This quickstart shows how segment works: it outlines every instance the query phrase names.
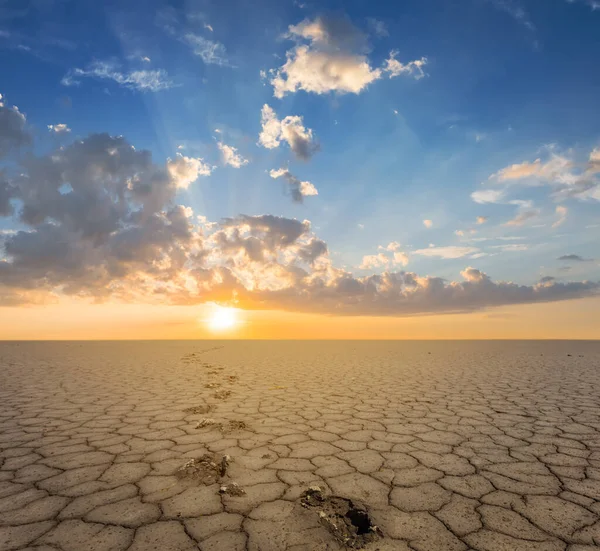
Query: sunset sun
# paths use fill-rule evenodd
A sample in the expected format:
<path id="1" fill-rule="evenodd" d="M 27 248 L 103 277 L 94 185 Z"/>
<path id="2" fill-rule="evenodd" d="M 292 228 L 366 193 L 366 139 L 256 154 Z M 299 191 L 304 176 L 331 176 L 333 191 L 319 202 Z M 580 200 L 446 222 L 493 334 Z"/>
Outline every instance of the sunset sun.
<path id="1" fill-rule="evenodd" d="M 207 324 L 211 331 L 219 332 L 231 330 L 239 324 L 238 310 L 234 308 L 217 306 L 215 305 L 213 310 L 207 319 Z"/>

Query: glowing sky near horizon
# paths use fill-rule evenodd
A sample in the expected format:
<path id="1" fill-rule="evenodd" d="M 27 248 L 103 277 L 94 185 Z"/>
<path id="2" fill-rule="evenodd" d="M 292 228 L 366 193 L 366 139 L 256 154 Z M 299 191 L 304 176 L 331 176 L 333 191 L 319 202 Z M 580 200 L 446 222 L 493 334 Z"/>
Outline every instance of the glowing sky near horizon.
<path id="1" fill-rule="evenodd" d="M 598 71 L 600 12 L 589 1 L 477 0 L 390 3 L 262 1 L 256 3 L 203 1 L 102 3 L 49 0 L 43 2 L 7 0 L 0 6 L 0 62 L 5 68 L 0 91 L 0 338 L 65 338 L 78 334 L 77 318 L 90 316 L 85 339 L 105 333 L 103 305 L 115 313 L 115 332 L 140 336 L 168 336 L 270 336 L 428 336 L 442 335 L 511 336 L 521 326 L 523 335 L 600 338 L 596 305 L 600 288 L 600 75 Z M 58 335 L 41 327 L 59 308 L 66 322 Z M 125 323 L 131 304 L 151 308 L 152 320 L 134 316 Z M 558 318 L 531 328 L 529 312 L 536 310 Z M 504 331 L 493 312 L 510 312 L 505 320 L 515 331 Z M 453 326 L 456 315 L 470 328 L 464 334 Z M 11 319 L 24 320 L 21 330 L 11 326 Z"/>

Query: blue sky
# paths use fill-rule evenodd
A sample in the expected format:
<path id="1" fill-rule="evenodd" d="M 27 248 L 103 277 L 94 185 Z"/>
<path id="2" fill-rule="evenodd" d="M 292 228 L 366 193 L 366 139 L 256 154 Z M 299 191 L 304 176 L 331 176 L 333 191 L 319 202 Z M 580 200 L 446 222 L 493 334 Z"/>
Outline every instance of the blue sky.
<path id="1" fill-rule="evenodd" d="M 268 214 L 311 221 L 313 231 L 327 244 L 333 264 L 360 276 L 397 268 L 454 280 L 466 266 L 473 266 L 494 278 L 532 285 L 545 276 L 561 281 L 599 280 L 600 195 L 594 154 L 600 167 L 600 71 L 600 6 L 588 0 L 488 0 L 377 2 L 117 2 L 42 0 L 34 2 L 0 2 L 0 92 L 7 104 L 18 106 L 34 138 L 32 150 L 38 156 L 96 132 L 125 137 L 137 150 L 148 149 L 157 163 L 176 158 L 200 159 L 210 171 L 179 190 L 176 201 L 212 221 L 235 216 Z M 297 73 L 301 84 L 278 95 L 274 80 L 279 74 L 289 86 L 292 77 L 283 64 L 299 59 L 303 47 L 311 54 L 360 56 L 367 64 L 371 81 L 353 92 L 338 86 L 326 91 L 311 90 L 310 75 Z M 266 103 L 312 150 L 305 160 L 281 134 L 276 148 L 261 146 L 261 111 Z M 319 193 L 293 201 L 290 192 L 298 182 L 310 182 Z M 227 163 L 218 143 L 237 149 L 239 167 Z M 24 227 L 16 217 L 0 219 L 0 227 L 9 230 Z M 497 191 L 493 200 L 477 201 L 477 190 Z M 563 255 L 575 255 L 591 261 L 557 260 Z M 269 172 L 284 168 L 287 172 L 275 180 Z M 401 62 L 395 75 L 388 60 Z"/>

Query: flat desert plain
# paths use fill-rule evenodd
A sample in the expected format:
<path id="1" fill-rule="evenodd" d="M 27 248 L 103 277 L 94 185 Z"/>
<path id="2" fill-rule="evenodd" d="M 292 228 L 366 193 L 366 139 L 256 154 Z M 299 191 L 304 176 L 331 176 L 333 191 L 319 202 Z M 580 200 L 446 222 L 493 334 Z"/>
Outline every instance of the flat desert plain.
<path id="1" fill-rule="evenodd" d="M 600 342 L 438 342 L 169 341 L 163 342 L 6 342 L 0 344 L 0 548 L 47 551 L 306 550 L 365 549 L 435 551 L 591 551 L 600 548 Z"/>

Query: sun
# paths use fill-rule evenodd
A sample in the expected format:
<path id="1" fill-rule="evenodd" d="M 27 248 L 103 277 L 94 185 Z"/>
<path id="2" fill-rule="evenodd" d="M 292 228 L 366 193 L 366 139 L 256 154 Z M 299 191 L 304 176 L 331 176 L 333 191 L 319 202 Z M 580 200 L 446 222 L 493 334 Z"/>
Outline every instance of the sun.
<path id="1" fill-rule="evenodd" d="M 207 320 L 208 327 L 213 331 L 217 332 L 231 330 L 239 323 L 238 314 L 238 309 L 218 306 L 215 305 L 213 310 Z"/>

